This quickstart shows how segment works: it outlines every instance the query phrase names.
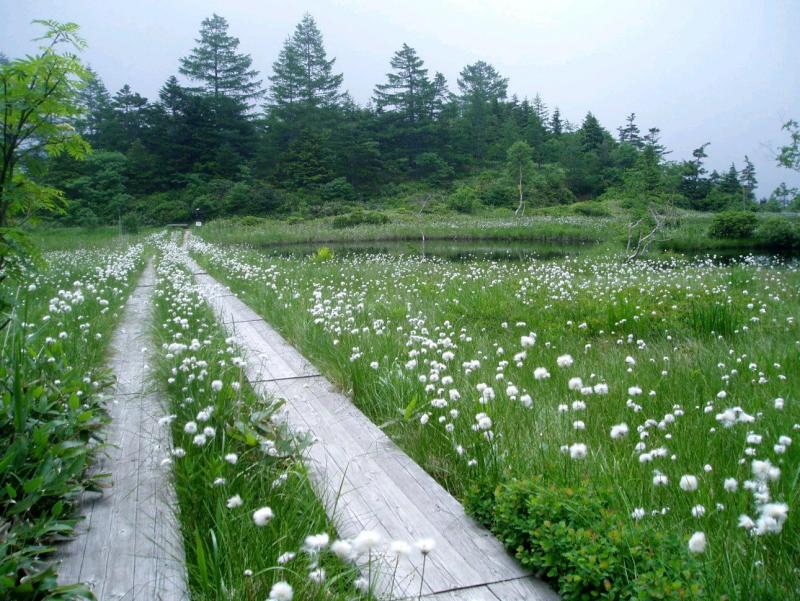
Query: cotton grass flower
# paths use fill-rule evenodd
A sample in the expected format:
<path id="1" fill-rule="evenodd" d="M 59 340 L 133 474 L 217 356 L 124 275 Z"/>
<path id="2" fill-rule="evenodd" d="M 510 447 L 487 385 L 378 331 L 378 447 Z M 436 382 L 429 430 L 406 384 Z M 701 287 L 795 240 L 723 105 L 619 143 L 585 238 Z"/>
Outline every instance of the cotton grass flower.
<path id="1" fill-rule="evenodd" d="M 435 549 L 436 545 L 436 541 L 431 538 L 423 538 L 416 541 L 415 546 L 423 556 L 427 556 L 429 554 Z"/>
<path id="2" fill-rule="evenodd" d="M 227 500 L 226 504 L 229 509 L 233 509 L 239 507 L 243 504 L 242 498 L 238 494 L 231 497 Z"/>
<path id="3" fill-rule="evenodd" d="M 370 552 L 380 544 L 381 540 L 381 536 L 379 532 L 372 530 L 365 530 L 360 532 L 353 541 L 353 548 L 357 554 L 364 554 Z"/>
<path id="4" fill-rule="evenodd" d="M 629 430 L 627 423 L 621 423 L 616 425 L 612 426 L 610 433 L 611 439 L 619 439 L 624 437 L 628 434 Z"/>
<path id="5" fill-rule="evenodd" d="M 318 533 L 320 534 L 310 535 L 305 538 L 304 546 L 310 553 L 317 553 L 326 547 L 329 543 L 330 539 L 328 533 Z"/>
<path id="6" fill-rule="evenodd" d="M 583 383 L 581 377 L 572 377 L 568 382 L 568 388 L 573 391 L 579 390 L 583 387 Z"/>
<path id="7" fill-rule="evenodd" d="M 698 486 L 698 481 L 695 475 L 684 475 L 680 478 L 679 485 L 681 489 L 687 492 L 691 492 L 697 490 Z"/>
<path id="8" fill-rule="evenodd" d="M 253 521 L 256 526 L 262 527 L 268 524 L 274 515 L 272 509 L 269 507 L 265 506 L 253 512 L 252 517 Z"/>
<path id="9" fill-rule="evenodd" d="M 331 550 L 336 556 L 345 561 L 351 559 L 353 551 L 353 546 L 349 541 L 340 539 L 335 541 L 331 545 Z"/>
<path id="10" fill-rule="evenodd" d="M 542 367 L 538 367 L 534 369 L 533 375 L 536 380 L 542 380 L 550 378 L 550 372 L 546 368 Z"/>
<path id="11" fill-rule="evenodd" d="M 270 590 L 268 601 L 292 601 L 293 597 L 293 589 L 291 585 L 284 581 L 274 583 Z"/>
<path id="12" fill-rule="evenodd" d="M 571 445 L 570 444 L 569 449 L 570 457 L 574 460 L 580 460 L 585 459 L 588 453 L 587 446 L 582 443 L 575 443 Z"/>
<path id="13" fill-rule="evenodd" d="M 688 542 L 688 548 L 690 552 L 697 554 L 701 554 L 705 552 L 706 548 L 706 538 L 704 532 L 695 532 L 690 538 Z"/>
<path id="14" fill-rule="evenodd" d="M 320 585 L 324 583 L 326 579 L 326 573 L 325 569 L 321 568 L 316 569 L 311 571 L 308 575 L 309 580 L 315 584 Z"/>
<path id="15" fill-rule="evenodd" d="M 557 358 L 557 365 L 561 368 L 565 368 L 573 366 L 574 361 L 571 355 L 567 354 L 563 354 Z"/>
<path id="16" fill-rule="evenodd" d="M 738 481 L 734 478 L 729 477 L 724 480 L 723 488 L 727 492 L 732 493 L 737 491 L 738 487 Z"/>

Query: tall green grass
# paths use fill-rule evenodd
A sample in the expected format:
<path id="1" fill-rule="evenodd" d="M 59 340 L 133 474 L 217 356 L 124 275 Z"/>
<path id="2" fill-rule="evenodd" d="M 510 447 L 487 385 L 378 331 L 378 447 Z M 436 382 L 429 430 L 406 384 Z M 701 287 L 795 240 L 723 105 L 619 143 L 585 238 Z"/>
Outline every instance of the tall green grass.
<path id="1" fill-rule="evenodd" d="M 621 515 L 644 509 L 639 526 L 683 541 L 687 562 L 691 555 L 685 544 L 696 530 L 705 532 L 709 544 L 702 558 L 702 598 L 757 599 L 792 598 L 800 594 L 795 556 L 800 549 L 800 521 L 797 517 L 800 415 L 798 373 L 800 274 L 795 266 L 724 265 L 677 260 L 623 264 L 614 257 L 571 258 L 547 263 L 448 262 L 416 258 L 345 256 L 322 262 L 195 245 L 198 260 L 273 324 L 332 378 L 352 392 L 354 402 L 439 481 L 460 498 L 517 480 L 540 477 L 565 491 L 581 486 L 598 492 Z M 780 532 L 754 536 L 736 525 L 741 514 L 757 517 L 758 505 L 745 485 L 753 480 L 752 459 L 768 460 L 782 471 L 768 486 L 772 500 L 789 504 L 788 518 Z M 756 420 L 726 427 L 716 417 L 736 406 Z M 568 387 L 576 376 L 586 385 L 608 384 L 609 394 L 586 394 Z M 683 475 L 696 475 L 698 490 L 687 493 L 678 485 Z M 630 433 L 618 440 L 610 438 L 611 427 L 626 423 Z M 570 445 L 586 444 L 587 457 L 572 459 Z M 532 331 L 537 333 L 535 345 L 523 349 L 520 338 Z M 477 413 L 486 413 L 492 422 L 487 431 L 478 427 Z M 480 383 L 494 389 L 493 397 L 481 403 Z M 663 447 L 665 454 L 643 462 L 641 454 Z M 668 485 L 654 486 L 655 469 L 668 477 Z M 560 368 L 556 358 L 569 353 L 573 365 Z M 727 493 L 723 481 L 735 478 L 738 490 Z M 760 445 L 746 442 L 750 431 L 762 436 Z M 549 378 L 535 378 L 536 367 L 547 368 Z M 796 439 L 778 451 L 780 436 Z M 462 363 L 478 359 L 481 365 L 467 369 Z M 703 516 L 693 516 L 695 506 L 702 506 Z M 449 390 L 457 390 L 461 398 L 450 399 Z M 520 400 L 527 393 L 531 398 L 529 407 Z M 774 399 L 785 399 L 780 410 Z"/>
<path id="2" fill-rule="evenodd" d="M 97 453 L 103 451 L 101 428 L 108 422 L 105 391 L 114 378 L 103 366 L 108 341 L 143 263 L 143 248 L 139 245 L 110 251 L 75 250 L 47 253 L 40 271 L 27 271 L 22 281 L 5 280 L 9 295 L 16 301 L 8 323 L 0 333 L 0 573 L 0 599 L 91 598 L 88 588 L 78 583 L 58 587 L 53 555 L 57 542 L 72 535 L 80 516 L 75 515 L 75 504 L 83 490 L 99 491 L 104 476 L 87 472 Z"/>
<path id="3" fill-rule="evenodd" d="M 192 286 L 191 276 L 180 263 L 180 251 L 173 245 L 165 246 L 157 270 L 154 337 L 161 350 L 157 360 L 157 380 L 167 391 L 169 406 L 173 446 L 171 460 L 178 501 L 178 510 L 192 599 L 266 599 L 275 582 L 287 581 L 294 589 L 295 599 L 312 600 L 362 598 L 353 587 L 359 572 L 339 559 L 326 547 L 315 553 L 303 549 L 306 536 L 326 533 L 333 542 L 335 530 L 311 487 L 302 461 L 303 441 L 291 433 L 281 419 L 280 404 L 258 396 L 248 384 L 237 362 L 240 352 L 216 322 L 212 311 Z M 270 507 L 275 516 L 262 528 L 253 523 L 253 512 L 262 507 Z M 323 583 L 314 582 L 308 574 L 321 568 L 327 574 Z M 285 553 L 297 554 L 290 562 L 279 563 L 279 557 Z M 214 430 L 201 443 L 195 438 L 207 428 Z M 230 505 L 235 496 L 240 504 Z"/>

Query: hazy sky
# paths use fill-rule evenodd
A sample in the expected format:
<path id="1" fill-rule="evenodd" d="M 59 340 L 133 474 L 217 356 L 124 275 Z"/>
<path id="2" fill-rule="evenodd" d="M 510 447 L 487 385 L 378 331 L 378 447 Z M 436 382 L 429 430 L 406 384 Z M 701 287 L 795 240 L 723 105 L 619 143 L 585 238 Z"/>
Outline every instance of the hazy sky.
<path id="1" fill-rule="evenodd" d="M 240 50 L 251 54 L 265 82 L 284 39 L 307 10 L 317 19 L 330 57 L 336 57 L 336 68 L 344 74 L 344 85 L 359 103 L 368 101 L 376 82 L 383 81 L 391 55 L 405 42 L 416 49 L 430 70 L 443 72 L 454 91 L 458 72 L 465 65 L 482 58 L 510 79 L 509 91 L 522 98 L 539 92 L 550 107 L 559 106 L 564 117 L 577 124 L 590 109 L 613 134 L 629 112 L 636 112 L 642 130 L 658 125 L 674 160 L 689 157 L 692 149 L 708 140 L 709 168 L 726 169 L 733 160 L 741 169 L 744 153 L 757 165 L 760 195 L 767 195 L 782 181 L 800 187 L 800 175 L 775 166 L 774 150 L 788 138 L 779 128 L 789 118 L 800 119 L 800 0 L 683 0 L 579 1 L 557 0 L 340 0 L 299 2 L 266 0 L 128 0 L 0 0 L 0 51 L 13 57 L 36 48 L 30 40 L 41 32 L 29 22 L 37 17 L 78 22 L 90 46 L 84 56 L 100 75 L 112 93 L 126 83 L 152 100 L 165 80 L 178 71 L 178 59 L 192 49 L 202 19 L 216 12 L 229 20 L 230 32 L 241 40 Z"/>

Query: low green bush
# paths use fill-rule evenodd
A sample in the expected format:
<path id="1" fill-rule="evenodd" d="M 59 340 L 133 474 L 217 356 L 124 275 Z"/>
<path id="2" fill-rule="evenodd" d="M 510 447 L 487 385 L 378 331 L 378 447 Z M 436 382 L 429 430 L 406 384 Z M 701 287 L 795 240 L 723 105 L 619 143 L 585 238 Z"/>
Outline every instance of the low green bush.
<path id="1" fill-rule="evenodd" d="M 478 196 L 474 189 L 467 187 L 460 187 L 448 197 L 447 202 L 449 208 L 457 212 L 469 214 L 475 211 L 479 204 Z"/>
<path id="2" fill-rule="evenodd" d="M 726 211 L 718 214 L 713 219 L 709 229 L 709 234 L 712 238 L 735 239 L 751 238 L 758 224 L 757 216 L 753 213 L 748 211 Z"/>
<path id="3" fill-rule="evenodd" d="M 611 215 L 611 213 L 605 205 L 594 202 L 578 202 L 568 206 L 574 214 L 592 217 L 607 217 Z"/>
<path id="4" fill-rule="evenodd" d="M 333 202 L 337 201 L 352 202 L 356 200 L 356 193 L 354 188 L 344 177 L 340 177 L 326 183 L 319 188 L 319 194 L 321 199 L 326 202 Z"/>
<path id="5" fill-rule="evenodd" d="M 237 221 L 240 226 L 247 227 L 252 227 L 260 225 L 264 222 L 264 219 L 251 215 L 247 215 L 239 218 Z"/>
<path id="6" fill-rule="evenodd" d="M 335 217 L 332 224 L 334 228 L 341 229 L 355 226 L 365 224 L 379 225 L 389 223 L 389 217 L 383 213 L 376 211 L 363 211 L 358 209 L 354 211 Z"/>
<path id="7" fill-rule="evenodd" d="M 800 226 L 786 218 L 776 216 L 772 216 L 763 220 L 756 231 L 756 237 L 761 245 L 778 250 L 789 250 L 795 248 L 800 247 Z"/>
<path id="8" fill-rule="evenodd" d="M 467 498 L 467 510 L 489 527 L 525 567 L 557 583 L 559 592 L 563 600 L 608 599 L 698 599 L 704 596 L 700 582 L 701 567 L 675 535 L 614 511 L 609 492 L 591 488 L 585 482 L 575 487 L 555 486 L 538 477 L 494 486 L 488 484 L 473 488 Z"/>

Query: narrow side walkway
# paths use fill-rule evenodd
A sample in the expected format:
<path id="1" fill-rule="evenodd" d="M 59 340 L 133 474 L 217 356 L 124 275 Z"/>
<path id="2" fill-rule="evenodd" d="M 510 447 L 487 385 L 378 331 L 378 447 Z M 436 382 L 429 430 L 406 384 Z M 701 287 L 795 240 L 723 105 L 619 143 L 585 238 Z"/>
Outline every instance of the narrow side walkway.
<path id="1" fill-rule="evenodd" d="M 59 583 L 87 582 L 98 600 L 177 601 L 188 598 L 182 545 L 178 526 L 173 512 L 176 504 L 168 472 L 159 465 L 166 453 L 168 430 L 157 425 L 158 418 L 164 414 L 160 397 L 149 389 L 148 366 L 152 351 L 147 328 L 151 320 L 151 299 L 155 273 L 150 262 L 128 302 L 111 342 L 112 350 L 109 366 L 118 377 L 115 390 L 108 403 L 112 421 L 103 433 L 109 448 L 99 456 L 94 471 L 111 474 L 111 486 L 102 493 L 85 493 L 81 500 L 81 512 L 85 518 L 78 526 L 79 535 L 60 549 Z"/>
<path id="2" fill-rule="evenodd" d="M 258 392 L 286 400 L 289 422 L 294 427 L 310 431 L 316 439 L 309 451 L 307 462 L 317 493 L 326 505 L 342 538 L 353 538 L 365 529 L 378 530 L 386 541 L 401 540 L 412 542 L 421 538 L 435 538 L 436 547 L 427 560 L 422 591 L 426 598 L 439 601 L 551 601 L 559 598 L 547 585 L 533 578 L 506 551 L 496 538 L 467 515 L 459 502 L 426 473 L 310 364 L 305 358 L 253 311 L 210 276 L 202 272 L 194 261 L 189 262 L 205 298 L 211 303 L 218 318 L 245 349 L 246 376 Z M 393 581 L 394 558 L 384 558 L 379 569 L 379 591 L 393 599 L 417 598 L 421 583 L 422 557 L 418 555 L 400 561 Z"/>

